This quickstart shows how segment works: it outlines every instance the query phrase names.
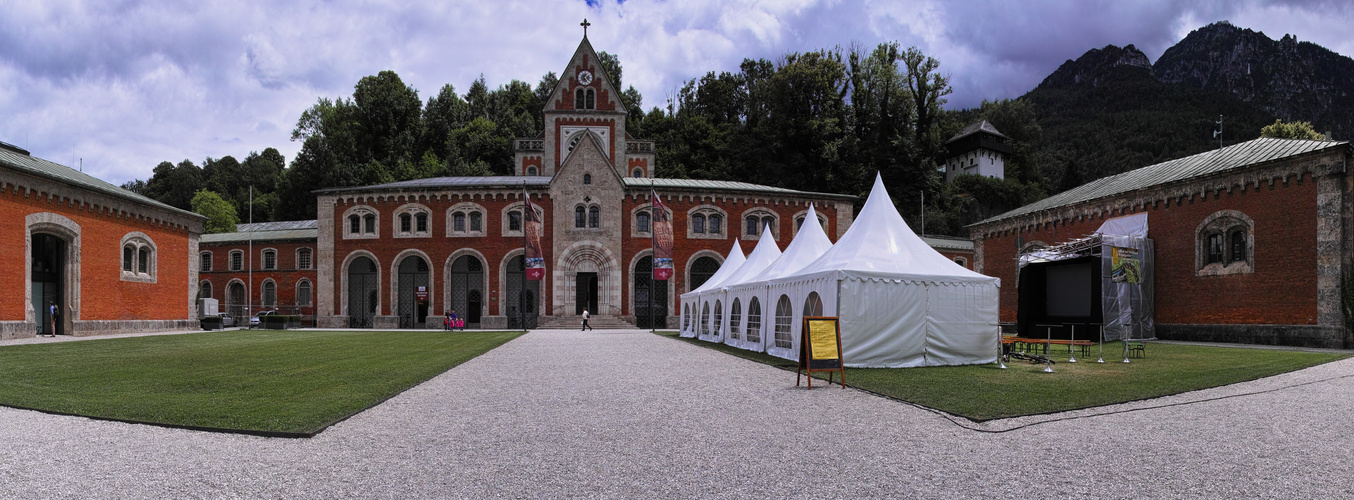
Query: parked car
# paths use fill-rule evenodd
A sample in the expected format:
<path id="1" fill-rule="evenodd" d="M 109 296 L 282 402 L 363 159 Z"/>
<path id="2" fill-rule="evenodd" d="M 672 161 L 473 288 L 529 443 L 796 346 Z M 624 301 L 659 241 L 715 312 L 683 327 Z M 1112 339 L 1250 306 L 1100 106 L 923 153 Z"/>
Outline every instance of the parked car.
<path id="1" fill-rule="evenodd" d="M 250 327 L 258 327 L 260 323 L 260 318 L 264 316 L 276 314 L 276 310 L 265 310 L 257 313 L 250 318 Z"/>
<path id="2" fill-rule="evenodd" d="M 222 327 L 232 327 L 236 326 L 236 320 L 233 316 L 223 313 L 219 315 L 222 319 Z"/>

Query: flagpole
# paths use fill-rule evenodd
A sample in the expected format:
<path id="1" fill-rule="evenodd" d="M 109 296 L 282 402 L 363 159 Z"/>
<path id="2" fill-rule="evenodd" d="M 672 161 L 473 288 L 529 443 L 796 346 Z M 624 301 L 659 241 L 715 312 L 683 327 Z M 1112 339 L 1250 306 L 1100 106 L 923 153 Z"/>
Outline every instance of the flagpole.
<path id="1" fill-rule="evenodd" d="M 522 281 L 519 288 L 519 308 L 518 312 L 520 325 L 523 331 L 527 331 L 527 326 L 525 322 L 524 300 L 528 269 L 527 254 L 528 239 L 527 235 L 528 221 L 527 211 L 531 209 L 527 197 L 525 178 L 523 181 L 523 198 L 521 224 L 523 239 L 523 264 Z"/>
<path id="2" fill-rule="evenodd" d="M 651 219 L 650 223 L 651 243 L 651 267 L 649 279 L 650 284 L 649 289 L 649 307 L 651 332 L 656 332 L 656 323 L 654 307 L 657 284 L 654 278 L 657 263 L 656 254 L 656 225 L 657 217 L 655 205 L 657 195 L 653 188 L 652 177 L 651 180 L 651 202 L 650 211 Z"/>

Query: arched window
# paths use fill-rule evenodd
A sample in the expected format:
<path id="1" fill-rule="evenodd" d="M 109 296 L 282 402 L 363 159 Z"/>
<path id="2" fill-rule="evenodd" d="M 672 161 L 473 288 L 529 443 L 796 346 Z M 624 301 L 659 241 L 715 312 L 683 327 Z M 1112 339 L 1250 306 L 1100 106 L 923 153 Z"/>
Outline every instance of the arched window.
<path id="1" fill-rule="evenodd" d="M 481 232 L 483 227 L 482 220 L 482 214 L 479 212 L 472 212 L 469 214 L 470 224 L 470 232 Z"/>
<path id="2" fill-rule="evenodd" d="M 954 262 L 962 267 L 968 268 L 967 267 L 968 264 L 967 261 L 964 257 L 955 257 L 953 260 Z"/>
<path id="3" fill-rule="evenodd" d="M 575 217 L 574 228 L 586 228 L 586 208 L 582 205 L 578 205 L 575 209 Z"/>
<path id="4" fill-rule="evenodd" d="M 593 89 L 587 89 L 585 95 L 586 102 L 585 103 L 585 109 L 595 109 L 595 93 Z"/>
<path id="5" fill-rule="evenodd" d="M 745 219 L 745 235 L 754 237 L 758 235 L 758 224 L 759 218 L 756 216 L 747 216 Z"/>
<path id="6" fill-rule="evenodd" d="M 752 343 L 761 343 L 761 324 L 762 314 L 760 305 L 757 297 L 752 297 L 749 302 L 747 316 L 746 341 Z"/>
<path id="7" fill-rule="evenodd" d="M 297 268 L 307 270 L 313 268 L 312 250 L 309 248 L 301 248 L 297 250 Z"/>
<path id="8" fill-rule="evenodd" d="M 355 234 L 361 233 L 361 218 L 358 214 L 354 214 L 349 216 L 350 233 Z"/>
<path id="9" fill-rule="evenodd" d="M 262 252 L 262 268 L 265 270 L 276 270 L 277 260 L 276 251 L 271 249 L 267 249 Z"/>
<path id="10" fill-rule="evenodd" d="M 802 317 L 823 316 L 823 304 L 821 298 L 816 291 L 810 293 L 805 302 Z"/>
<path id="11" fill-rule="evenodd" d="M 121 281 L 156 282 L 156 246 L 149 236 L 143 233 L 134 231 L 125 235 L 121 240 L 122 254 L 122 264 Z"/>
<path id="12" fill-rule="evenodd" d="M 526 175 L 530 176 L 534 176 L 538 175 L 538 171 L 537 171 L 536 167 L 532 166 L 527 168 Z"/>
<path id="13" fill-rule="evenodd" d="M 238 250 L 230 251 L 230 265 L 229 267 L 231 271 L 239 271 L 243 269 L 243 251 Z"/>
<path id="14" fill-rule="evenodd" d="M 774 323 L 774 342 L 776 347 L 785 348 L 792 348 L 791 328 L 793 316 L 792 306 L 788 295 L 782 295 L 778 301 L 776 308 Z"/>
<path id="15" fill-rule="evenodd" d="M 776 222 L 774 217 L 768 216 L 764 216 L 762 219 L 761 224 L 763 228 L 771 228 L 773 236 L 776 234 Z"/>
<path id="16" fill-rule="evenodd" d="M 147 247 L 142 247 L 138 249 L 137 272 L 144 274 L 149 272 L 150 252 Z"/>
<path id="17" fill-rule="evenodd" d="M 688 291 L 696 290 L 718 271 L 720 264 L 713 257 L 700 257 L 694 261 L 689 272 L 688 287 Z"/>
<path id="18" fill-rule="evenodd" d="M 637 168 L 632 171 L 632 177 L 636 178 L 640 178 L 644 177 L 642 169 Z"/>
<path id="19" fill-rule="evenodd" d="M 199 298 L 213 298 L 213 287 L 209 281 L 201 281 L 200 284 L 199 294 Z"/>
<path id="20" fill-rule="evenodd" d="M 1229 239 L 1230 247 L 1228 253 L 1228 263 L 1245 261 L 1247 257 L 1247 244 L 1246 231 L 1242 228 L 1231 228 L 1229 234 Z"/>
<path id="21" fill-rule="evenodd" d="M 1196 229 L 1196 275 L 1201 276 L 1252 273 L 1254 268 L 1254 254 L 1253 241 L 1254 221 L 1243 213 L 1235 210 L 1222 210 L 1208 216 Z"/>
<path id="22" fill-rule="evenodd" d="M 691 217 L 692 231 L 694 233 L 702 234 L 706 232 L 705 225 L 706 219 L 704 215 L 695 214 Z"/>
<path id="23" fill-rule="evenodd" d="M 700 336 L 708 336 L 710 333 L 710 317 L 711 309 L 710 305 L 707 301 L 703 306 L 700 321 Z"/>
<path id="24" fill-rule="evenodd" d="M 636 213 L 637 232 L 641 232 L 646 233 L 651 231 L 650 226 L 650 215 L 642 212 L 637 214 Z"/>
<path id="25" fill-rule="evenodd" d="M 715 301 L 713 313 L 713 323 L 712 328 L 714 337 L 719 338 L 722 333 L 722 302 L 718 300 Z"/>
<path id="26" fill-rule="evenodd" d="M 739 299 L 735 298 L 731 304 L 730 315 L 730 323 L 729 338 L 736 340 L 740 338 L 741 305 Z"/>
<path id="27" fill-rule="evenodd" d="M 122 270 L 125 272 L 133 272 L 134 266 L 134 262 L 135 246 L 131 245 L 123 246 L 122 263 Z"/>
<path id="28" fill-rule="evenodd" d="M 586 109 L 585 104 L 585 93 L 583 88 L 578 88 L 575 92 L 575 98 L 574 109 Z"/>
<path id="29" fill-rule="evenodd" d="M 592 184 L 592 179 L 591 174 L 584 174 L 583 179 L 583 184 L 588 185 Z"/>
<path id="30" fill-rule="evenodd" d="M 588 214 L 588 227 L 593 228 L 600 228 L 600 210 L 598 206 L 593 206 L 589 207 Z"/>
<path id="31" fill-rule="evenodd" d="M 412 218 L 410 214 L 406 213 L 399 215 L 400 227 L 400 232 L 405 233 L 411 232 L 412 228 L 411 222 Z"/>
<path id="32" fill-rule="evenodd" d="M 508 212 L 509 222 L 509 231 L 522 231 L 522 218 L 521 216 L 522 212 L 518 210 Z"/>
<path id="33" fill-rule="evenodd" d="M 265 280 L 262 286 L 262 306 L 265 307 L 271 308 L 276 306 L 276 286 L 274 282 L 270 280 Z"/>
<path id="34" fill-rule="evenodd" d="M 201 252 L 200 257 L 200 272 L 210 272 L 212 269 L 212 252 Z"/>
<path id="35" fill-rule="evenodd" d="M 453 214 L 453 231 L 458 232 L 464 232 L 466 229 L 466 214 L 463 212 L 457 212 Z"/>
<path id="36" fill-rule="evenodd" d="M 708 218 L 708 234 L 718 234 L 722 233 L 722 220 L 721 216 L 717 215 L 710 215 Z"/>
<path id="37" fill-rule="evenodd" d="M 306 280 L 302 280 L 297 284 L 296 301 L 296 306 L 308 306 L 312 305 L 312 287 L 310 282 Z"/>
<path id="38" fill-rule="evenodd" d="M 371 234 L 376 234 L 376 216 L 373 214 L 367 214 L 363 217 L 364 223 L 364 233 Z"/>
<path id="39" fill-rule="evenodd" d="M 416 232 L 428 232 L 428 213 L 419 213 L 415 215 L 416 227 Z"/>

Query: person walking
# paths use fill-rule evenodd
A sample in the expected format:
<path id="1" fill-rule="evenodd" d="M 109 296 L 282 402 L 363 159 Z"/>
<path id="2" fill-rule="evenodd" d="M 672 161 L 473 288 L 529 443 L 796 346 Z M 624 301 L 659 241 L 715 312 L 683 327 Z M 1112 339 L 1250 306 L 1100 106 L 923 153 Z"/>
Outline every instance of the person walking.
<path id="1" fill-rule="evenodd" d="M 591 329 L 595 329 L 590 326 L 588 322 L 590 316 L 589 311 L 585 308 L 582 314 L 582 327 L 583 327 L 581 331 L 585 331 Z"/>

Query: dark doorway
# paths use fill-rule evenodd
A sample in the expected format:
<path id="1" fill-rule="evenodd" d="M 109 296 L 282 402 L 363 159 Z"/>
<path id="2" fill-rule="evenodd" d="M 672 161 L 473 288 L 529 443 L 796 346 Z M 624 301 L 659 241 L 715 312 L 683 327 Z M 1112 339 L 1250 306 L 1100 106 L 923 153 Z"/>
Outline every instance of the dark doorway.
<path id="1" fill-rule="evenodd" d="M 450 308 L 466 321 L 467 325 L 477 327 L 481 320 L 482 310 L 482 301 L 484 282 L 484 267 L 481 261 L 474 256 L 466 255 L 455 260 L 452 265 L 449 278 L 450 282 L 449 302 Z"/>
<path id="2" fill-rule="evenodd" d="M 228 285 L 226 311 L 234 317 L 238 325 L 250 315 L 245 303 L 245 288 L 243 284 L 239 282 L 233 282 Z"/>
<path id="3" fill-rule="evenodd" d="M 417 328 L 422 327 L 428 314 L 429 264 L 419 256 L 409 256 L 402 260 L 399 266 L 399 294 L 398 309 L 399 324 L 401 328 Z"/>
<path id="4" fill-rule="evenodd" d="M 64 298 L 63 276 L 65 271 L 65 262 L 66 242 L 52 234 L 35 233 L 32 237 L 31 270 L 32 298 L 37 334 L 46 335 L 66 333 L 63 327 L 68 312 Z M 51 316 L 51 306 L 54 302 L 59 309 L 55 324 Z"/>
<path id="5" fill-rule="evenodd" d="M 652 257 L 642 257 L 636 266 L 634 274 L 634 300 L 632 308 L 635 312 L 637 328 L 666 328 L 667 308 L 667 281 L 656 281 L 652 279 Z"/>
<path id="6" fill-rule="evenodd" d="M 349 328 L 372 328 L 379 298 L 378 293 L 377 267 L 374 261 L 366 257 L 359 257 L 349 264 L 348 273 L 348 304 Z"/>
<path id="7" fill-rule="evenodd" d="M 507 292 L 505 304 L 507 309 L 508 324 L 510 329 L 529 329 L 537 327 L 538 313 L 536 309 L 536 299 L 539 295 L 540 280 L 525 280 L 525 261 L 522 255 L 514 258 L 509 262 L 507 272 Z"/>
<path id="8" fill-rule="evenodd" d="M 592 315 L 596 315 L 598 311 L 597 303 L 598 299 L 598 279 L 596 273 L 585 273 L 579 272 L 576 277 L 576 314 L 581 315 L 584 309 L 587 309 Z"/>

